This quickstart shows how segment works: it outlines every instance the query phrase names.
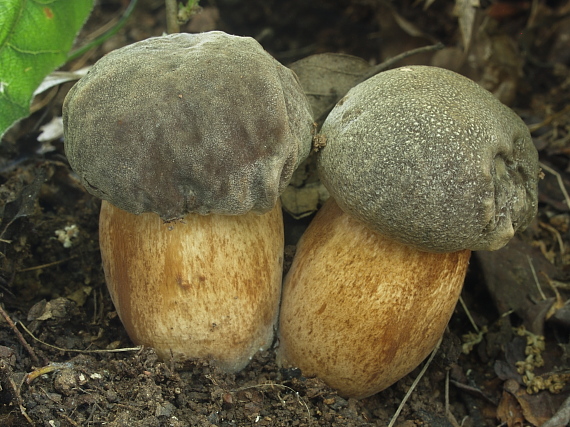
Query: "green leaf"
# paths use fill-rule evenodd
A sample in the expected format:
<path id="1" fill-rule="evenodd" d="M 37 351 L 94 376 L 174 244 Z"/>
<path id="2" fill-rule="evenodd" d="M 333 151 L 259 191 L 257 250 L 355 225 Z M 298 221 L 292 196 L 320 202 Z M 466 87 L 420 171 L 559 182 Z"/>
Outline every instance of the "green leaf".
<path id="1" fill-rule="evenodd" d="M 1 0 L 0 5 L 0 137 L 16 121 L 28 115 L 33 92 L 50 72 L 65 63 L 74 40 L 93 7 L 94 0 Z"/>

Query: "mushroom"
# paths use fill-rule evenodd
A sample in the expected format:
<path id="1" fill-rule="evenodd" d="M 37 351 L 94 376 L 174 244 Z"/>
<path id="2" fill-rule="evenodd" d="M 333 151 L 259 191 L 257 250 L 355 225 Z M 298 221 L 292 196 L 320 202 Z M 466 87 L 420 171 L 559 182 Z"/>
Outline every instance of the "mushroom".
<path id="1" fill-rule="evenodd" d="M 525 228 L 537 213 L 538 156 L 527 127 L 517 115 L 472 81 L 448 70 L 423 66 L 411 66 L 384 72 L 354 87 L 338 103 L 327 118 L 320 133 L 328 141 L 318 154 L 317 165 L 322 181 L 332 196 L 320 210 L 299 242 L 294 260 L 285 280 L 280 314 L 278 360 L 281 365 L 299 367 L 305 376 L 318 376 L 345 397 L 363 398 L 383 390 L 414 369 L 436 346 L 452 314 L 462 288 L 471 250 L 496 250 L 506 244 L 516 231 Z"/>
<path id="2" fill-rule="evenodd" d="M 102 199 L 99 229 L 100 246 L 106 281 L 117 312 L 134 343 L 153 347 L 162 359 L 187 360 L 208 357 L 229 373 L 242 369 L 257 350 L 267 348 L 272 342 L 281 289 L 283 249 L 283 220 L 278 199 L 298 164 L 306 158 L 310 150 L 313 127 L 310 108 L 294 73 L 274 60 L 254 39 L 213 32 L 198 34 L 176 34 L 148 39 L 112 52 L 105 56 L 68 92 L 63 109 L 65 148 L 70 164 L 88 191 Z"/>

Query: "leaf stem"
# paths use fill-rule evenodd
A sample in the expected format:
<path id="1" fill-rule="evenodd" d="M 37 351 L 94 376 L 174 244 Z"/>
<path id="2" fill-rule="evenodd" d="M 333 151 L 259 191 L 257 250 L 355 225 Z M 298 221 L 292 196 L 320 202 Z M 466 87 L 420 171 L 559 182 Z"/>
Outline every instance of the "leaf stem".
<path id="1" fill-rule="evenodd" d="M 139 0 L 131 0 L 129 4 L 123 13 L 123 14 L 115 26 L 105 33 L 98 37 L 93 40 L 84 46 L 72 52 L 68 55 L 67 62 L 70 62 L 80 57 L 88 51 L 94 47 L 98 46 L 111 37 L 117 33 L 125 24 L 129 18 L 133 11 L 138 1 Z"/>
<path id="2" fill-rule="evenodd" d="M 178 5 L 176 0 L 165 0 L 166 17 L 166 21 L 167 33 L 169 34 L 180 33 L 180 27 L 178 21 Z"/>
<path id="3" fill-rule="evenodd" d="M 379 73 L 384 71 L 398 62 L 410 56 L 418 54 L 427 52 L 431 52 L 443 49 L 445 47 L 443 43 L 438 43 L 436 44 L 422 47 L 406 51 L 391 58 L 373 67 L 365 74 L 361 78 L 359 82 L 362 82 L 375 75 Z"/>

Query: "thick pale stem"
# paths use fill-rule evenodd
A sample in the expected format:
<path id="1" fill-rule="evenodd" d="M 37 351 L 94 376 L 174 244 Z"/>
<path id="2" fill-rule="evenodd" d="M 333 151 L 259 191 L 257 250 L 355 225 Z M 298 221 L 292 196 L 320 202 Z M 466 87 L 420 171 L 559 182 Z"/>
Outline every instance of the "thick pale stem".
<path id="1" fill-rule="evenodd" d="M 271 345 L 278 309 L 282 276 L 283 244 L 283 225 L 280 205 L 265 215 L 248 214 L 240 216 L 202 215 L 190 214 L 181 220 L 165 223 L 155 214 L 132 215 L 103 201 L 100 219 L 100 244 L 107 285 L 118 313 L 133 342 L 154 348 L 162 359 L 187 360 L 201 358 L 212 359 L 226 371 L 233 372 L 242 369 L 256 352 Z"/>
<path id="2" fill-rule="evenodd" d="M 468 250 L 451 253 L 427 253 L 408 247 L 380 235 L 341 211 L 331 198 L 318 213 L 299 243 L 293 264 L 285 280 L 280 315 L 278 361 L 282 366 L 294 366 L 300 368 L 305 376 L 318 376 L 344 396 L 362 398 L 377 393 L 392 384 L 415 368 L 432 350 L 441 336 L 452 314 L 462 287 L 470 255 Z"/>

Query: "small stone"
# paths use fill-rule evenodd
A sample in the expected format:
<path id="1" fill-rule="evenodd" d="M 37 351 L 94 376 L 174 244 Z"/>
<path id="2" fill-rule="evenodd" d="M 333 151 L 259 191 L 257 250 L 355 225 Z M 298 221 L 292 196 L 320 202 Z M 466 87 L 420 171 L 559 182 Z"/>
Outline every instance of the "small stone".
<path id="1" fill-rule="evenodd" d="M 155 412 L 155 416 L 158 417 L 164 416 L 165 417 L 171 417 L 175 411 L 177 409 L 176 408 L 173 404 L 169 402 L 165 402 L 164 404 L 157 404 L 157 407 Z"/>
<path id="2" fill-rule="evenodd" d="M 107 390 L 105 394 L 105 396 L 108 402 L 112 403 L 116 403 L 119 400 L 118 395 L 114 390 Z"/>
<path id="3" fill-rule="evenodd" d="M 78 381 L 76 372 L 72 369 L 62 369 L 56 373 L 54 381 L 54 389 L 63 394 L 67 396 L 71 395 L 76 387 L 78 386 Z"/>

